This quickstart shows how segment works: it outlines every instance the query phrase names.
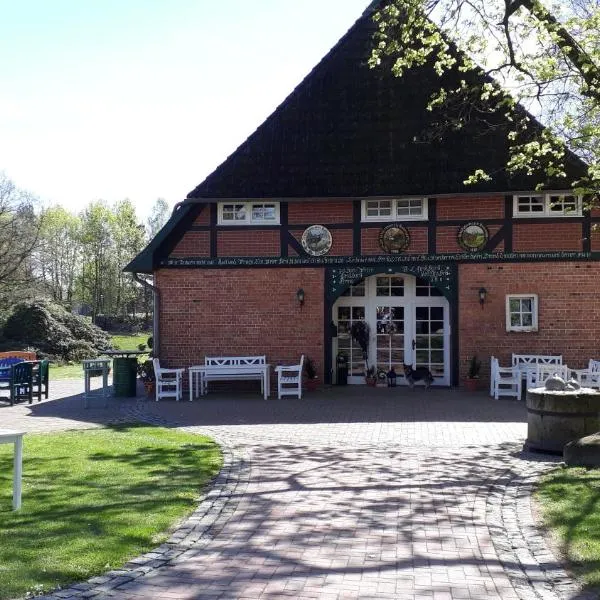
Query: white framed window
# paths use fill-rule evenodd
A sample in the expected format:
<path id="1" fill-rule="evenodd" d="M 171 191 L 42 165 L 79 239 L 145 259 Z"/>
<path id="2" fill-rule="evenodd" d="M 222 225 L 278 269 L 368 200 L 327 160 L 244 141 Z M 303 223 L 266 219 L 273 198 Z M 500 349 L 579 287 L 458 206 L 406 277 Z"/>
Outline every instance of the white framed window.
<path id="1" fill-rule="evenodd" d="M 375 199 L 362 201 L 362 221 L 393 221 L 416 220 L 427 220 L 427 199 L 423 198 L 403 198 L 401 199 L 393 199 L 379 200 Z"/>
<path id="2" fill-rule="evenodd" d="M 506 296 L 506 331 L 538 331 L 538 296 L 534 294 L 512 294 Z"/>
<path id="3" fill-rule="evenodd" d="M 218 204 L 218 225 L 252 225 L 261 224 L 278 225 L 280 222 L 279 202 L 224 202 Z"/>
<path id="4" fill-rule="evenodd" d="M 582 198 L 573 195 L 548 193 L 550 194 L 517 195 L 513 197 L 514 217 L 544 217 L 571 216 L 576 217 L 582 215 Z"/>

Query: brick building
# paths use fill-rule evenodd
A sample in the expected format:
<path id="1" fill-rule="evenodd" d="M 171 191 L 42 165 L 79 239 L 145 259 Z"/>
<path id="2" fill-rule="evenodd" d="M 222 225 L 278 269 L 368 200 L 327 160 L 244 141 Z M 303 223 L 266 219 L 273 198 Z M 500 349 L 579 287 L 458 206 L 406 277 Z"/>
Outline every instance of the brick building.
<path id="1" fill-rule="evenodd" d="M 544 192 L 534 191 L 537 178 L 510 175 L 504 170 L 508 153 L 502 114 L 484 115 L 495 127 L 485 127 L 474 117 L 460 130 L 427 137 L 436 116 L 425 108 L 431 91 L 454 82 L 438 78 L 429 68 L 415 69 L 396 80 L 385 66 L 374 71 L 366 66 L 373 28 L 368 10 L 269 118 L 177 208 L 167 225 L 126 270 L 153 275 L 158 303 L 156 340 L 160 357 L 169 366 L 200 364 L 206 355 L 266 354 L 270 363 L 295 363 L 302 352 L 312 358 L 325 382 L 335 380 L 335 356 L 342 350 L 350 359 L 350 383 L 364 382 L 362 353 L 348 334 L 353 322 L 365 319 L 371 328 L 369 363 L 401 372 L 402 362 L 430 367 L 437 385 L 459 385 L 472 355 L 476 354 L 487 368 L 492 353 L 506 363 L 512 353 L 562 354 L 567 365 L 580 368 L 599 353 L 600 309 L 596 300 L 600 270 L 600 238 L 592 230 L 600 216 L 585 211 L 581 200 L 560 187 L 561 181 L 548 181 Z M 493 180 L 467 186 L 463 181 L 478 167 L 494 174 Z M 583 172 L 584 165 L 571 155 L 567 167 L 570 177 Z M 444 75 L 483 81 L 480 72 Z"/>

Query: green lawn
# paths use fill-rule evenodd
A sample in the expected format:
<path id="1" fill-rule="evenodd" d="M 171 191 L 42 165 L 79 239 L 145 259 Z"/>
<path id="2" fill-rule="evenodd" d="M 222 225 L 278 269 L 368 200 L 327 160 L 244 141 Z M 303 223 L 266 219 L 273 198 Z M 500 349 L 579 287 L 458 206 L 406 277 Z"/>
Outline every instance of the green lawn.
<path id="1" fill-rule="evenodd" d="M 50 434 L 27 434 L 24 439 L 23 504 L 21 511 L 11 511 L 12 477 L 12 447 L 0 446 L 0 599 L 21 597 L 82 580 L 120 566 L 129 559 L 150 550 L 167 539 L 169 529 L 192 511 L 197 504 L 201 489 L 216 475 L 222 463 L 220 451 L 214 442 L 206 437 L 150 426 L 123 425 L 112 428 Z"/>
<path id="2" fill-rule="evenodd" d="M 600 588 L 600 469 L 587 469 L 571 467 L 563 467 L 554 471 L 542 479 L 535 495 L 541 507 L 544 523 L 559 542 L 565 556 L 571 563 L 574 571 L 586 585 L 595 588 Z"/>
<path id="3" fill-rule="evenodd" d="M 143 344 L 147 345 L 147 339 L 153 334 L 150 332 L 141 332 L 141 333 L 129 335 L 111 335 L 114 348 L 116 349 L 125 350 L 138 350 L 138 345 Z M 149 347 L 145 349 L 149 351 Z"/>
<path id="4" fill-rule="evenodd" d="M 147 344 L 147 339 L 153 334 L 150 332 L 143 332 L 138 334 L 128 335 L 115 335 L 111 336 L 113 345 L 115 349 L 124 350 L 138 350 L 138 344 Z M 83 370 L 80 362 L 75 364 L 57 365 L 51 364 L 50 379 L 83 379 Z M 140 356 L 138 360 L 143 360 L 145 356 Z M 148 352 L 151 349 L 147 348 Z"/>

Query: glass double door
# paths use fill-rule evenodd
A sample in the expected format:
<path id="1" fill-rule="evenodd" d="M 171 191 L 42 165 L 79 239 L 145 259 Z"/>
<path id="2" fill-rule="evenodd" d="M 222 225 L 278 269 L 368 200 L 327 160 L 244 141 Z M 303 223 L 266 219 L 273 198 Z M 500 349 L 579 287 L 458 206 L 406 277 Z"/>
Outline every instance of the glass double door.
<path id="1" fill-rule="evenodd" d="M 425 281 L 408 275 L 375 275 L 352 286 L 336 302 L 333 308 L 333 320 L 337 327 L 338 334 L 333 343 L 333 357 L 342 351 L 348 359 L 349 373 L 348 383 L 364 384 L 366 364 L 387 372 L 393 367 L 397 374 L 399 384 L 404 382 L 404 364 L 429 368 L 434 378 L 434 385 L 449 385 L 449 350 L 450 346 L 449 309 L 448 303 L 439 290 Z M 351 334 L 353 324 L 360 321 L 366 322 L 370 333 L 365 361 L 363 350 Z"/>

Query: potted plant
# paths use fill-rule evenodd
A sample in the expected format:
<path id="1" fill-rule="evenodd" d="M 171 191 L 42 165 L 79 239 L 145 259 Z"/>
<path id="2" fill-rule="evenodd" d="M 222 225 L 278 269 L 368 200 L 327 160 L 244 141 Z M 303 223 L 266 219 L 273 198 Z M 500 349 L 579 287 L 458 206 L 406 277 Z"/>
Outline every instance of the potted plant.
<path id="1" fill-rule="evenodd" d="M 479 375 L 481 367 L 481 362 L 475 354 L 470 359 L 467 377 L 465 381 L 465 386 L 467 390 L 472 391 L 476 391 L 477 387 L 478 387 Z"/>
<path id="2" fill-rule="evenodd" d="M 314 391 L 318 388 L 319 380 L 314 362 L 310 357 L 305 357 L 304 364 L 304 372 L 306 376 L 305 382 L 307 391 Z"/>
<path id="3" fill-rule="evenodd" d="M 374 386 L 376 386 L 377 379 L 376 376 L 376 370 L 375 366 L 367 367 L 367 368 L 365 372 L 365 377 L 367 385 Z"/>
<path id="4" fill-rule="evenodd" d="M 146 360 L 138 365 L 137 372 L 144 385 L 146 392 L 148 396 L 153 396 L 155 389 L 155 375 L 154 368 L 152 360 Z"/>

